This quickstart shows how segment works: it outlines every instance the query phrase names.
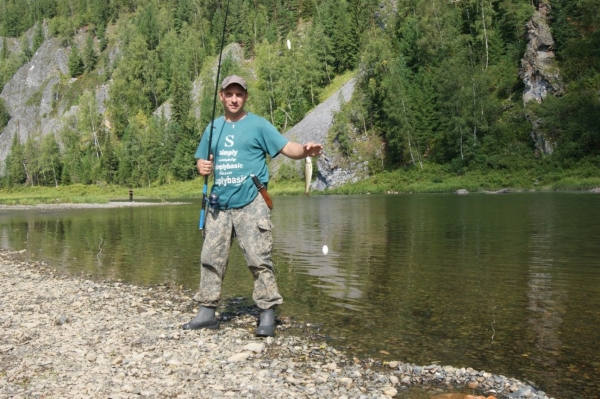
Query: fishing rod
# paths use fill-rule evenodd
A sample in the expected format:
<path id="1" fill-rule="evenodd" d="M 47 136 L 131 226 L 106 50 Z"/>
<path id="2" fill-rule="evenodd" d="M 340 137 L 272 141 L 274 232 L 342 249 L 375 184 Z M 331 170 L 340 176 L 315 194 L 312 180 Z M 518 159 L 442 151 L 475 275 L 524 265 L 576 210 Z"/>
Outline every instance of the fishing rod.
<path id="1" fill-rule="evenodd" d="M 229 6 L 229 0 L 227 0 L 222 33 L 222 37 L 217 70 L 215 87 L 212 113 L 210 130 L 209 134 L 207 160 L 210 160 L 210 156 L 212 143 L 212 136 L 214 128 L 214 124 L 219 83 L 222 55 L 224 44 Z M 209 201 L 207 199 L 207 191 L 209 175 L 206 175 L 204 180 L 201 211 L 200 212 L 199 229 L 203 231 L 205 222 L 205 216 Z"/>

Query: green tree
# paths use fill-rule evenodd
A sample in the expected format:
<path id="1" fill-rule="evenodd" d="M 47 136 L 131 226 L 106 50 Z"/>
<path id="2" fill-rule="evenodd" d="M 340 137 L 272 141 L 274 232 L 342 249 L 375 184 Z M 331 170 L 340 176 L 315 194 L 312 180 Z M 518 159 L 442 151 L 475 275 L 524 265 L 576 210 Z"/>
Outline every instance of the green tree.
<path id="1" fill-rule="evenodd" d="M 85 66 L 77 45 L 73 45 L 70 54 L 69 52 L 68 64 L 69 72 L 72 77 L 76 77 L 81 75 L 84 71 Z"/>
<path id="2" fill-rule="evenodd" d="M 22 36 L 20 41 L 21 47 L 21 64 L 23 64 L 30 61 L 33 55 L 33 54 L 32 50 L 30 46 L 30 42 L 26 34 Z"/>
<path id="3" fill-rule="evenodd" d="M 0 130 L 4 129 L 8 123 L 11 117 L 7 107 L 6 104 L 5 100 L 2 98 L 0 98 Z"/>
<path id="4" fill-rule="evenodd" d="M 97 112 L 98 107 L 94 93 L 86 90 L 81 96 L 79 100 L 79 105 L 77 115 L 77 128 L 79 133 L 82 138 L 83 142 L 87 144 L 92 150 L 93 155 L 98 159 L 102 156 L 101 149 L 100 139 L 102 127 L 102 115 Z"/>
<path id="5" fill-rule="evenodd" d="M 144 36 L 147 46 L 148 50 L 152 50 L 156 48 L 159 43 L 160 39 L 159 35 L 160 31 L 154 8 L 152 3 L 144 8 L 139 17 L 138 22 L 138 28 L 140 33 Z"/>
<path id="6" fill-rule="evenodd" d="M 39 153 L 40 155 L 40 144 L 36 137 L 29 137 L 26 142 L 23 149 L 24 165 L 26 171 L 27 177 L 27 184 L 34 186 L 39 184 L 39 176 L 41 167 Z"/>
<path id="7" fill-rule="evenodd" d="M 87 37 L 83 55 L 82 59 L 84 66 L 84 71 L 89 72 L 93 70 L 96 65 L 98 60 L 98 56 L 94 47 L 94 42 L 91 29 Z"/>
<path id="8" fill-rule="evenodd" d="M 108 43 L 108 39 L 106 35 L 106 27 L 105 23 L 100 23 L 102 24 L 99 24 L 96 30 L 96 35 L 98 39 L 99 43 L 99 51 L 102 52 L 107 48 Z"/>
<path id="9" fill-rule="evenodd" d="M 190 114 L 191 106 L 191 96 L 190 98 L 191 83 L 185 70 L 184 71 L 185 65 L 178 62 L 183 54 L 179 53 L 179 56 L 174 59 L 175 63 L 173 67 L 173 76 L 171 82 L 171 114 L 174 121 L 184 126 L 187 125 Z"/>
<path id="10" fill-rule="evenodd" d="M 45 38 L 43 26 L 43 21 L 39 21 L 36 25 L 36 27 L 33 38 L 33 46 L 32 51 L 34 54 L 44 41 L 46 39 Z"/>
<path id="11" fill-rule="evenodd" d="M 18 135 L 15 132 L 13 139 L 10 152 L 5 159 L 5 180 L 8 186 L 10 187 L 24 184 L 28 178 L 25 161 L 24 152 L 24 147 L 20 142 Z"/>
<path id="12" fill-rule="evenodd" d="M 59 132 L 59 138 L 61 145 L 61 172 L 60 181 L 64 184 L 74 184 L 79 183 L 83 184 L 87 183 L 86 178 L 86 174 L 83 168 L 83 159 L 85 155 L 80 137 L 77 131 L 77 121 L 75 117 L 71 117 L 64 120 L 64 125 Z"/>
<path id="13" fill-rule="evenodd" d="M 45 185 L 53 184 L 58 187 L 60 180 L 61 172 L 60 149 L 55 137 L 54 134 L 47 134 L 42 138 L 39 157 L 40 163 L 41 183 Z"/>

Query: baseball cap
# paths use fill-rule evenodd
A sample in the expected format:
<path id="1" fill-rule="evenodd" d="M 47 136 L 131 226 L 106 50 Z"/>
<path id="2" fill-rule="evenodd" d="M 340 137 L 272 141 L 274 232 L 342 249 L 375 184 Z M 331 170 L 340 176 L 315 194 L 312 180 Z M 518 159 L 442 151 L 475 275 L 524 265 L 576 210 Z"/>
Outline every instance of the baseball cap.
<path id="1" fill-rule="evenodd" d="M 240 85 L 243 89 L 247 91 L 247 85 L 246 81 L 242 78 L 236 75 L 232 75 L 227 77 L 223 80 L 221 87 L 221 91 L 225 89 L 232 84 L 236 84 Z"/>

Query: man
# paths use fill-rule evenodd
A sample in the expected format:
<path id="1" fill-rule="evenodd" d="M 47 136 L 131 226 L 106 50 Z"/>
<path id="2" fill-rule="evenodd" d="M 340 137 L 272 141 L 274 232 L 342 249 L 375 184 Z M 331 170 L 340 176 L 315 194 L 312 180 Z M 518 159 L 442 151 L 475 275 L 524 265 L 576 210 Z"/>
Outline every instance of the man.
<path id="1" fill-rule="evenodd" d="M 253 299 L 261 310 L 259 324 L 256 330 L 256 336 L 273 336 L 275 329 L 275 306 L 283 303 L 275 279 L 271 256 L 272 244 L 270 210 L 253 179 L 254 175 L 265 187 L 268 182 L 268 171 L 265 154 L 275 157 L 280 153 L 292 159 L 301 159 L 320 155 L 323 147 L 311 142 L 303 145 L 290 141 L 278 132 L 276 128 L 265 119 L 243 110 L 248 97 L 247 84 L 243 78 L 233 75 L 225 78 L 222 83 L 219 96 L 224 108 L 224 115 L 214 121 L 209 159 L 207 157 L 211 124 L 205 131 L 196 153 L 198 171 L 203 177 L 215 172 L 215 182 L 211 191 L 211 206 L 206 218 L 205 237 L 201 255 L 201 274 L 199 292 L 193 297 L 200 305 L 198 313 L 194 319 L 183 325 L 183 329 L 218 329 L 220 322 L 215 316 L 215 309 L 220 298 L 221 287 L 228 261 L 229 252 L 233 237 L 236 236 L 254 280 Z"/>

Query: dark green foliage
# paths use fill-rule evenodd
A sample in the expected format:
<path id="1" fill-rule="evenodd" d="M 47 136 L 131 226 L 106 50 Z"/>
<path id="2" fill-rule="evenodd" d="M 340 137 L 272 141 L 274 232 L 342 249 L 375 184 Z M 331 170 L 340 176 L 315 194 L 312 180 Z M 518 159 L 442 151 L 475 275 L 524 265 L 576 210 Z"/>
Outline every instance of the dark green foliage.
<path id="1" fill-rule="evenodd" d="M 44 22 L 40 21 L 36 24 L 35 34 L 34 32 L 33 41 L 33 45 L 32 52 L 35 53 L 39 47 L 40 47 L 43 42 L 45 38 L 43 27 L 43 23 Z"/>
<path id="2" fill-rule="evenodd" d="M 148 49 L 151 50 L 155 49 L 159 42 L 159 34 L 160 32 L 153 5 L 148 5 L 150 6 L 145 7 L 142 12 L 138 19 L 138 27 L 139 31 L 145 38 Z"/>
<path id="3" fill-rule="evenodd" d="M 84 72 L 85 68 L 84 62 L 77 46 L 73 45 L 70 54 L 69 52 L 68 64 L 69 72 L 72 77 L 76 77 L 80 75 Z"/>
<path id="4" fill-rule="evenodd" d="M 0 132 L 7 125 L 11 117 L 8 110 L 5 102 L 3 98 L 0 98 Z"/>
<path id="5" fill-rule="evenodd" d="M 32 58 L 33 54 L 28 37 L 24 35 L 25 36 L 22 36 L 20 41 L 21 45 L 21 63 L 25 63 L 29 61 Z"/>
<path id="6" fill-rule="evenodd" d="M 96 30 L 96 34 L 99 42 L 99 51 L 102 52 L 105 50 L 108 44 L 108 40 L 106 36 L 106 25 L 103 23 L 101 23 Z"/>
<path id="7" fill-rule="evenodd" d="M 600 101 L 598 97 L 598 91 L 582 88 L 578 91 L 568 92 L 563 98 L 549 98 L 542 105 L 539 114 L 543 122 L 541 129 L 545 133 L 557 143 L 556 155 L 562 159 L 578 160 L 588 156 L 600 156 L 600 109 Z"/>
<path id="8" fill-rule="evenodd" d="M 20 142 L 16 133 L 13 137 L 10 154 L 6 157 L 5 164 L 5 171 L 4 178 L 6 185 L 10 187 L 23 184 L 27 181 L 26 164 L 25 165 L 24 147 Z"/>
<path id="9" fill-rule="evenodd" d="M 94 69 L 97 63 L 98 59 L 94 45 L 93 35 L 91 31 L 90 31 L 87 38 L 85 47 L 82 59 L 84 66 L 84 71 L 89 72 Z"/>

